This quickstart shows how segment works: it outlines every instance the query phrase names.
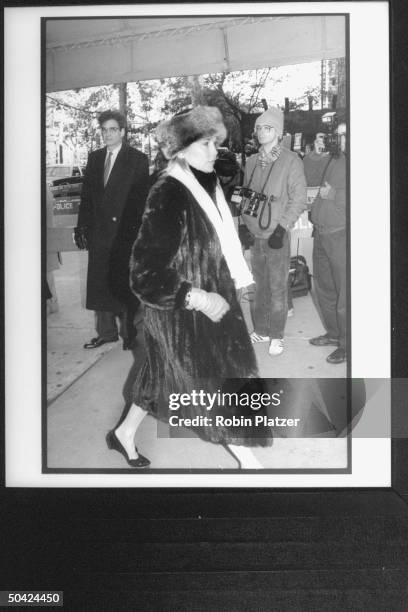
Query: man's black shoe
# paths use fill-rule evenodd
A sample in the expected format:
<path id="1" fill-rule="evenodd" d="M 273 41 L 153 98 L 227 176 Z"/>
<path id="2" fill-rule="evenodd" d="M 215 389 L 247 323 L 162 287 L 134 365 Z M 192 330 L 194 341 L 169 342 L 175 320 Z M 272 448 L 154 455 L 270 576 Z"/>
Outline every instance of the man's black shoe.
<path id="1" fill-rule="evenodd" d="M 309 343 L 315 346 L 338 346 L 339 344 L 338 340 L 333 338 L 330 338 L 327 334 L 316 337 L 309 339 Z"/>
<path id="2" fill-rule="evenodd" d="M 328 356 L 326 360 L 328 363 L 337 364 L 343 363 L 347 358 L 346 351 L 343 347 L 339 347 Z"/>
<path id="3" fill-rule="evenodd" d="M 112 342 L 116 342 L 117 340 L 118 339 L 112 340 L 107 340 L 100 337 L 98 337 L 91 339 L 89 343 L 85 343 L 83 348 L 88 349 L 92 349 L 97 348 L 107 343 Z"/>

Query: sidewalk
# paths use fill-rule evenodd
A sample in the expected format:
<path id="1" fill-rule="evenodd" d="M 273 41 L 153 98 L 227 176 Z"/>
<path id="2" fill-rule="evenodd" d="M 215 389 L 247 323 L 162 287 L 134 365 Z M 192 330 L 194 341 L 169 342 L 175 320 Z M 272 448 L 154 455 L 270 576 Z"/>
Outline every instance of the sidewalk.
<path id="1" fill-rule="evenodd" d="M 116 344 L 107 344 L 95 350 L 83 350 L 83 343 L 95 336 L 93 312 L 85 309 L 85 288 L 87 254 L 82 252 L 68 252 L 63 254 L 63 264 L 59 270 L 54 273 L 59 306 L 59 311 L 49 315 L 47 320 L 48 402 L 52 401 L 89 369 L 103 356 L 115 348 Z M 271 358 L 268 353 L 268 342 L 254 345 L 261 376 L 275 378 L 334 378 L 346 376 L 346 364 L 334 365 L 326 363 L 326 356 L 332 351 L 334 347 L 313 347 L 307 341 L 312 337 L 325 332 L 311 296 L 309 295 L 294 299 L 295 316 L 288 318 L 285 333 L 285 350 L 280 356 Z M 249 331 L 251 328 L 249 302 L 251 295 L 247 293 L 243 296 L 241 304 Z"/>
<path id="2" fill-rule="evenodd" d="M 104 438 L 120 417 L 124 404 L 123 389 L 132 368 L 131 379 L 142 363 L 144 355 L 142 333 L 138 337 L 138 343 L 134 353 L 123 351 L 120 342 L 109 344 L 94 350 L 83 350 L 83 343 L 95 335 L 93 325 L 93 313 L 85 310 L 83 305 L 86 253 L 64 253 L 62 267 L 54 274 L 60 311 L 48 315 L 48 467 L 70 469 L 121 469 L 129 467 L 118 453 L 107 450 Z M 284 353 L 278 357 L 271 358 L 267 353 L 268 343 L 255 345 L 261 376 L 267 378 L 345 377 L 346 365 L 334 366 L 324 361 L 331 348 L 315 348 L 308 343 L 309 337 L 324 332 L 312 299 L 309 295 L 294 300 L 295 316 L 288 319 Z M 138 430 L 137 444 L 141 452 L 151 459 L 154 469 L 235 469 L 235 460 L 220 446 L 204 442 L 195 437 L 171 439 L 158 436 L 157 421 L 148 415 Z M 292 468 L 340 468 L 346 465 L 346 440 L 331 437 L 287 439 L 276 437 L 271 448 L 254 450 L 256 455 L 265 468 L 283 469 Z M 245 317 L 249 321 L 248 296 L 241 301 Z"/>
<path id="3" fill-rule="evenodd" d="M 82 345 L 96 335 L 94 324 L 94 312 L 85 309 L 87 257 L 87 253 L 79 252 L 64 252 L 62 256 L 63 264 L 60 269 L 54 272 L 55 285 L 58 298 L 59 310 L 48 315 L 47 320 L 47 399 L 50 403 L 63 392 L 99 360 L 116 346 L 114 343 L 104 345 L 98 349 L 84 350 Z"/>

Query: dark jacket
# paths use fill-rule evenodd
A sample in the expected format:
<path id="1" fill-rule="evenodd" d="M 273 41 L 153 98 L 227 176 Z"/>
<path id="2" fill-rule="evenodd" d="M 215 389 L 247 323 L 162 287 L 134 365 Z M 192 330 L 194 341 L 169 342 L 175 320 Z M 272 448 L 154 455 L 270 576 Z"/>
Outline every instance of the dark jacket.
<path id="1" fill-rule="evenodd" d="M 342 229 L 346 227 L 346 157 L 341 153 L 339 157 L 332 157 L 325 173 L 323 181 L 329 184 L 331 188 L 326 198 L 318 195 L 312 205 L 311 219 L 317 230 L 321 233 L 333 232 Z"/>
<path id="2" fill-rule="evenodd" d="M 128 264 L 132 245 L 137 235 L 145 205 L 149 183 L 148 160 L 147 156 L 123 143 L 110 174 L 106 187 L 103 186 L 103 176 L 106 153 L 106 147 L 90 153 L 84 177 L 78 220 L 78 226 L 89 226 L 89 252 L 86 307 L 92 310 L 101 310 L 115 312 L 123 311 L 123 305 L 130 296 L 128 277 Z"/>
<path id="3" fill-rule="evenodd" d="M 151 188 L 139 235 L 133 247 L 131 261 L 131 288 L 145 305 L 144 329 L 147 357 L 133 388 L 133 401 L 160 420 L 167 421 L 169 416 L 169 397 L 171 393 L 190 393 L 195 389 L 213 393 L 222 388 L 226 378 L 237 379 L 256 376 L 257 369 L 255 356 L 236 294 L 235 287 L 221 249 L 215 229 L 188 189 L 173 177 L 164 176 Z M 255 438 L 262 435 L 262 428 L 215 427 L 215 410 L 208 411 L 200 406 L 189 406 L 179 408 L 176 415 L 189 418 L 199 415 L 214 417 L 214 426 L 194 428 L 201 438 L 215 442 L 232 442 L 244 438 L 249 445 L 252 438 L 257 439 L 251 444 L 264 444 L 264 440 Z M 230 309 L 219 323 L 214 323 L 201 312 L 188 310 L 183 306 L 186 293 L 192 286 L 222 295 L 230 305 Z M 236 409 L 225 409 L 229 415 L 237 414 Z"/>
<path id="4" fill-rule="evenodd" d="M 306 177 L 307 185 L 313 187 L 319 186 L 323 184 L 325 180 L 325 171 L 329 161 L 330 161 L 330 157 L 328 153 L 319 154 L 314 151 L 312 151 L 306 155 L 303 160 L 305 176 Z"/>

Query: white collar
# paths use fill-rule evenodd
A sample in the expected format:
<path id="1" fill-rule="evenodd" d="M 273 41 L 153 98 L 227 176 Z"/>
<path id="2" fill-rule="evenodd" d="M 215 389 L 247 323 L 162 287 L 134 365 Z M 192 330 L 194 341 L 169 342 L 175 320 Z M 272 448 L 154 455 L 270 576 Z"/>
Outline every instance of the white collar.
<path id="1" fill-rule="evenodd" d="M 217 208 L 211 198 L 195 177 L 191 171 L 185 170 L 176 162 L 167 169 L 167 174 L 179 181 L 187 187 L 214 227 L 218 236 L 223 254 L 234 282 L 237 289 L 253 284 L 254 280 L 245 260 L 242 253 L 242 249 L 229 208 L 226 202 L 222 189 L 217 182 L 216 193 Z"/>
<path id="2" fill-rule="evenodd" d="M 109 153 L 112 153 L 112 160 L 115 160 L 122 146 L 122 143 L 119 143 L 114 149 L 110 151 L 107 148 L 105 160 L 109 155 Z"/>

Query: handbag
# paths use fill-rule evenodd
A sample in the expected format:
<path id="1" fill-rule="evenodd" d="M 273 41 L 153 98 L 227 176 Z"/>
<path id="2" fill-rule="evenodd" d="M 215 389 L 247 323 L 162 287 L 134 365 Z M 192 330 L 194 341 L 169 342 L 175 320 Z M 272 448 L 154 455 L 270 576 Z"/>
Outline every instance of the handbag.
<path id="1" fill-rule="evenodd" d="M 305 257 L 301 255 L 297 255 L 290 258 L 289 283 L 292 293 L 292 298 L 307 295 L 311 288 L 311 275 Z"/>

